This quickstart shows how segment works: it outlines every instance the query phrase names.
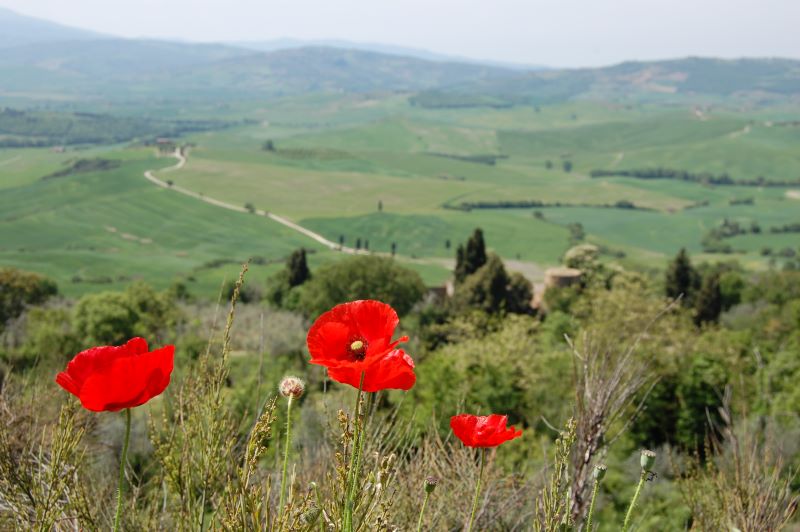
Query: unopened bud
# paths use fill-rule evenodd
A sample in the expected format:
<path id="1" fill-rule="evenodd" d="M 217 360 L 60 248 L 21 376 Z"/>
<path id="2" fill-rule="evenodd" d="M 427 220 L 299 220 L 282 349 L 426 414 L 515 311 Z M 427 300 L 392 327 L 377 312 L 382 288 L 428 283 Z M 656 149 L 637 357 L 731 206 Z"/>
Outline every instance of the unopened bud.
<path id="1" fill-rule="evenodd" d="M 641 453 L 640 462 L 641 468 L 645 471 L 650 471 L 655 463 L 656 453 L 650 450 L 642 450 Z"/>
<path id="2" fill-rule="evenodd" d="M 603 464 L 599 464 L 595 466 L 593 474 L 594 475 L 594 479 L 599 482 L 603 479 L 605 475 L 607 470 L 607 466 Z"/>
<path id="3" fill-rule="evenodd" d="M 425 485 L 424 485 L 426 493 L 430 494 L 434 491 L 439 482 L 439 478 L 434 476 L 430 476 L 425 479 Z"/>
<path id="4" fill-rule="evenodd" d="M 296 399 L 301 397 L 305 390 L 305 383 L 297 377 L 291 376 L 287 376 L 279 383 L 279 390 L 280 394 L 287 398 L 290 397 Z"/>
<path id="5" fill-rule="evenodd" d="M 321 509 L 315 505 L 312 504 L 307 511 L 301 514 L 301 522 L 306 525 L 313 525 L 317 520 L 321 512 Z"/>

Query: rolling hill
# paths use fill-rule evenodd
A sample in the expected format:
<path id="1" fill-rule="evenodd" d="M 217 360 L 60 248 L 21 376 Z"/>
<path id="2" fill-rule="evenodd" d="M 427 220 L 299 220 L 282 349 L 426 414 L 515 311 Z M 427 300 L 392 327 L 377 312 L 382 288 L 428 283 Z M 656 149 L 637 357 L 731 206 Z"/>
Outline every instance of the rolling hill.
<path id="1" fill-rule="evenodd" d="M 651 62 L 628 62 L 603 68 L 532 72 L 506 79 L 483 80 L 441 90 L 425 91 L 415 97 L 413 102 L 424 107 L 477 107 L 482 106 L 505 107 L 516 105 L 543 105 L 577 99 L 619 100 L 626 98 L 649 101 L 677 100 L 688 97 L 709 97 L 714 98 L 747 97 L 763 100 L 799 96 L 800 92 L 800 61 L 774 58 L 729 60 L 694 57 L 674 60 Z"/>
<path id="2" fill-rule="evenodd" d="M 0 49 L 4 48 L 22 46 L 40 43 L 98 39 L 104 37 L 102 34 L 66 26 L 40 19 L 19 14 L 13 11 L 0 7 Z"/>

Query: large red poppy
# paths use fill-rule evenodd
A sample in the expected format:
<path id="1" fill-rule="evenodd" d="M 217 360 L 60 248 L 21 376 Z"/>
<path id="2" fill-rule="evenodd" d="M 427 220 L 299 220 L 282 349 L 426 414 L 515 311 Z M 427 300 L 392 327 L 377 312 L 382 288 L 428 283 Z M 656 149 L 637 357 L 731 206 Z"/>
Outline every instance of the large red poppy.
<path id="1" fill-rule="evenodd" d="M 409 390 L 415 384 L 414 363 L 411 357 L 401 349 L 395 349 L 382 357 L 364 370 L 363 392 L 375 392 L 387 389 Z M 338 368 L 329 368 L 328 373 L 332 380 L 359 388 L 362 371 L 349 367 L 340 367 Z"/>
<path id="2" fill-rule="evenodd" d="M 321 315 L 311 327 L 307 336 L 307 343 L 311 358 L 311 363 L 325 366 L 329 368 L 346 368 L 360 372 L 365 370 L 395 348 L 398 343 L 409 340 L 405 337 L 393 342 L 392 337 L 399 322 L 397 314 L 391 306 L 376 300 L 359 300 L 338 305 Z"/>
<path id="3" fill-rule="evenodd" d="M 507 416 L 496 414 L 485 416 L 479 416 L 467 414 L 459 414 L 451 418 L 450 425 L 455 435 L 468 447 L 494 447 L 518 437 L 522 434 L 522 430 L 518 430 L 513 426 L 507 427 Z"/>
<path id="4" fill-rule="evenodd" d="M 169 345 L 154 351 L 148 351 L 146 340 L 136 337 L 121 346 L 105 346 L 92 348 L 78 354 L 68 363 L 66 371 L 59 373 L 56 378 L 56 382 L 67 391 L 78 397 L 85 408 L 94 411 L 116 411 L 141 405 L 163 392 L 169 384 L 174 362 L 174 345 Z"/>

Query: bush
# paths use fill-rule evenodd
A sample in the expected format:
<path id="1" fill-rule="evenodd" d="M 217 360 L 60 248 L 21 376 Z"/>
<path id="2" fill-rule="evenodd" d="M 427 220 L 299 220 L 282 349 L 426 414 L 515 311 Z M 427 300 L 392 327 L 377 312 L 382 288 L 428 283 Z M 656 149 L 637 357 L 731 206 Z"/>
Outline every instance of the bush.
<path id="1" fill-rule="evenodd" d="M 27 306 L 40 304 L 49 298 L 57 294 L 58 290 L 55 282 L 40 275 L 9 268 L 0 270 L 0 331 L 2 331 L 6 322 L 20 315 Z"/>
<path id="2" fill-rule="evenodd" d="M 104 292 L 87 295 L 79 300 L 73 313 L 73 324 L 76 334 L 84 345 L 119 345 L 136 336 L 143 336 L 153 343 L 164 343 L 170 334 L 174 334 L 171 330 L 178 319 L 178 310 L 168 293 L 160 293 L 143 283 L 135 283 L 124 292 Z"/>

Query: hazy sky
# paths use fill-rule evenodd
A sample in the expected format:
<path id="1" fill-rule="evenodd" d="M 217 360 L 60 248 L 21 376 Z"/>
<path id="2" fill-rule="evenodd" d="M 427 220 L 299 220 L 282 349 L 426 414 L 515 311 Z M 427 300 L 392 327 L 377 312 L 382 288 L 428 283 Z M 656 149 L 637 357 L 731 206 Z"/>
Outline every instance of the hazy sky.
<path id="1" fill-rule="evenodd" d="M 1 7 L 74 26 L 130 37 L 153 37 L 200 41 L 265 40 L 286 37 L 305 39 L 331 38 L 402 45 L 469 57 L 555 66 L 582 66 L 607 64 L 629 59 L 655 59 L 694 55 L 730 57 L 751 56 L 778 56 L 800 58 L 800 0 L 296 0 L 0 0 Z"/>

